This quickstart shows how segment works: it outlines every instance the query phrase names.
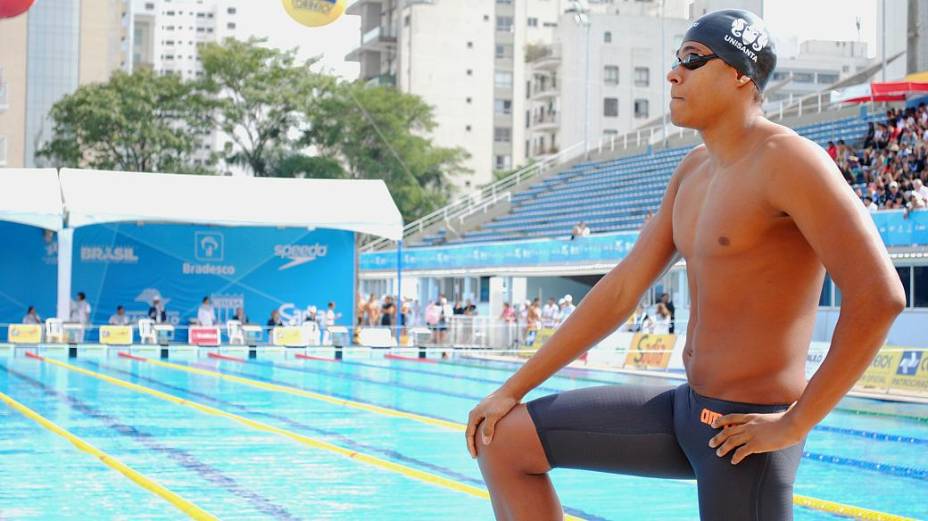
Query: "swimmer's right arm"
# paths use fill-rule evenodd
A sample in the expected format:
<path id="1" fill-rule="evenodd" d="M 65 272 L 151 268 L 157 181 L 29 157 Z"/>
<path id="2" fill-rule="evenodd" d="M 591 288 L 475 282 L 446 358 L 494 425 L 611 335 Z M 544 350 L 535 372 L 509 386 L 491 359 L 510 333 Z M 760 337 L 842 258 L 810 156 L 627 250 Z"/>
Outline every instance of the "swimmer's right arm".
<path id="1" fill-rule="evenodd" d="M 657 277 L 675 263 L 678 257 L 673 239 L 673 206 L 680 180 L 698 158 L 700 148 L 686 156 L 672 176 L 657 213 L 641 231 L 631 252 L 590 290 L 576 309 L 537 353 L 498 389 L 478 404 L 470 413 L 465 435 L 472 456 L 476 456 L 475 434 L 478 425 L 485 420 L 483 434 L 488 443 L 492 438 L 496 422 L 507 414 L 526 394 L 576 358 L 623 323 L 634 312 L 641 297 Z"/>

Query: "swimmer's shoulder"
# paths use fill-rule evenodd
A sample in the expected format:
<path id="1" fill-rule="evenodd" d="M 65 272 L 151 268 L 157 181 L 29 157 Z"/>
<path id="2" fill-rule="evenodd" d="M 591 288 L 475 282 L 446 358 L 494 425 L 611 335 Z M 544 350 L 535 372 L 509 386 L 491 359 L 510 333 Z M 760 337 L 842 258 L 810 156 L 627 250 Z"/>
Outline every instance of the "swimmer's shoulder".
<path id="1" fill-rule="evenodd" d="M 687 176 L 709 160 L 709 153 L 707 147 L 703 144 L 699 144 L 693 148 L 683 157 L 673 173 L 670 183 L 673 186 L 678 186 L 682 179 Z"/>
<path id="2" fill-rule="evenodd" d="M 762 164 L 772 162 L 776 164 L 791 163 L 795 161 L 803 162 L 821 160 L 822 156 L 827 156 L 827 152 L 819 145 L 813 141 L 800 135 L 792 129 L 768 121 L 767 127 L 763 129 L 765 135 L 759 148 L 758 158 Z"/>

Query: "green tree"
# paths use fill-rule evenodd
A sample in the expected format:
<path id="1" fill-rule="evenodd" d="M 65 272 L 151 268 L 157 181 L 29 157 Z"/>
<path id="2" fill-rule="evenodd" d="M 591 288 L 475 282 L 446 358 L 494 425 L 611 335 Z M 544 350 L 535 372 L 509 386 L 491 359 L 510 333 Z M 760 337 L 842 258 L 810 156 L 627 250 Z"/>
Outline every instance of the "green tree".
<path id="1" fill-rule="evenodd" d="M 210 43 L 199 50 L 204 74 L 199 86 L 215 100 L 215 108 L 212 113 L 213 123 L 226 134 L 235 145 L 224 151 L 226 161 L 245 166 L 256 176 L 274 176 L 274 162 L 280 158 L 288 157 L 292 151 L 294 140 L 306 124 L 305 110 L 334 83 L 334 79 L 311 71 L 310 66 L 316 61 L 297 62 L 295 50 L 285 51 L 261 46 L 263 40 L 252 39 L 243 41 L 229 39 L 220 44 Z"/>
<path id="2" fill-rule="evenodd" d="M 193 154 L 201 137 L 207 135 L 211 127 L 209 119 L 210 101 L 196 92 L 195 88 L 174 75 L 157 75 L 145 69 L 130 74 L 116 71 L 107 83 L 85 85 L 55 103 L 50 112 L 53 125 L 51 138 L 36 154 L 59 167 L 82 167 L 115 170 L 187 173 L 209 173 L 213 159 L 201 165 L 194 164 Z"/>
<path id="3" fill-rule="evenodd" d="M 314 100 L 305 110 L 310 125 L 300 142 L 303 146 L 312 146 L 324 157 L 338 160 L 344 165 L 347 177 L 355 179 L 381 179 L 385 181 L 405 219 L 412 220 L 445 204 L 451 194 L 450 177 L 468 171 L 461 165 L 467 154 L 460 148 L 446 148 L 434 146 L 426 137 L 435 127 L 432 110 L 421 98 L 386 87 L 369 87 L 360 82 L 343 82 Z"/>

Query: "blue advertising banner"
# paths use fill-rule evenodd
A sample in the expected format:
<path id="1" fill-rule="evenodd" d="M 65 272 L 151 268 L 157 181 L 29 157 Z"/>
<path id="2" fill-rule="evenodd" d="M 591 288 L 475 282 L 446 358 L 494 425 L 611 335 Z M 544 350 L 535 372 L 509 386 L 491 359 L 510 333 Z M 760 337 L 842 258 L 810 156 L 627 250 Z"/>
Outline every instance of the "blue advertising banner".
<path id="1" fill-rule="evenodd" d="M 3 246 L 0 250 L 0 323 L 18 323 L 22 321 L 28 306 L 35 306 L 38 314 L 43 320 L 56 315 L 57 261 L 57 251 L 58 245 L 55 233 L 35 227 L 9 222 L 0 221 L 0 236 Z M 2 336 L 6 336 L 4 326 Z"/>
<path id="2" fill-rule="evenodd" d="M 638 235 L 637 231 L 628 233 L 595 235 L 575 240 L 563 239 L 543 239 L 524 241 L 513 241 L 483 244 L 469 244 L 403 249 L 403 270 L 413 270 L 512 267 L 599 262 L 618 262 L 631 250 Z M 360 270 L 371 271 L 396 270 L 397 255 L 395 250 L 379 252 L 363 253 L 360 257 Z"/>
<path id="3" fill-rule="evenodd" d="M 630 251 L 637 237 L 637 232 L 595 235 L 575 240 L 561 239 L 545 239 L 454 245 L 419 248 L 407 248 L 403 250 L 403 270 L 422 270 L 522 267 L 545 265 L 561 265 L 595 263 L 617 263 Z M 906 218 L 901 211 L 888 211 L 873 214 L 875 223 L 885 244 L 891 246 L 928 245 L 928 211 L 915 211 Z M 395 271 L 397 266 L 397 254 L 395 250 L 383 251 L 360 254 L 360 270 L 365 271 Z"/>
<path id="4" fill-rule="evenodd" d="M 232 317 L 241 306 L 252 324 L 265 325 L 273 309 L 279 309 L 284 322 L 300 317 L 311 305 L 323 312 L 329 300 L 336 302 L 336 312 L 343 313 L 336 323 L 347 325 L 352 323 L 355 272 L 353 232 L 332 230 L 281 229 L 257 227 L 216 227 L 162 224 L 105 224 L 78 228 L 74 235 L 72 293 L 85 292 L 92 309 L 92 324 L 105 324 L 119 305 L 124 305 L 131 321 L 146 316 L 154 297 L 158 296 L 165 307 L 169 323 L 185 326 L 194 318 L 203 297 L 210 297 L 219 324 Z"/>

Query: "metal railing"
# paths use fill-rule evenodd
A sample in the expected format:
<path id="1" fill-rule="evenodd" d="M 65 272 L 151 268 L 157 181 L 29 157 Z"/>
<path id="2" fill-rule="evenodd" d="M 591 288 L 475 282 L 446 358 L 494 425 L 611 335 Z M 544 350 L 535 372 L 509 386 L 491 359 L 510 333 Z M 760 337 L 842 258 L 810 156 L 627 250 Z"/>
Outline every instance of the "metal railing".
<path id="1" fill-rule="evenodd" d="M 520 169 L 512 174 L 483 188 L 480 192 L 466 196 L 406 225 L 403 231 L 404 238 L 415 233 L 420 233 L 433 226 L 440 223 L 450 224 L 454 222 L 461 223 L 466 218 L 478 212 L 483 212 L 501 200 L 510 200 L 512 189 L 529 180 L 536 178 L 558 166 L 583 156 L 585 152 L 582 142 L 573 145 L 553 155 Z M 361 250 L 366 252 L 384 249 L 392 245 L 393 241 L 386 239 L 375 239 L 361 246 Z"/>

